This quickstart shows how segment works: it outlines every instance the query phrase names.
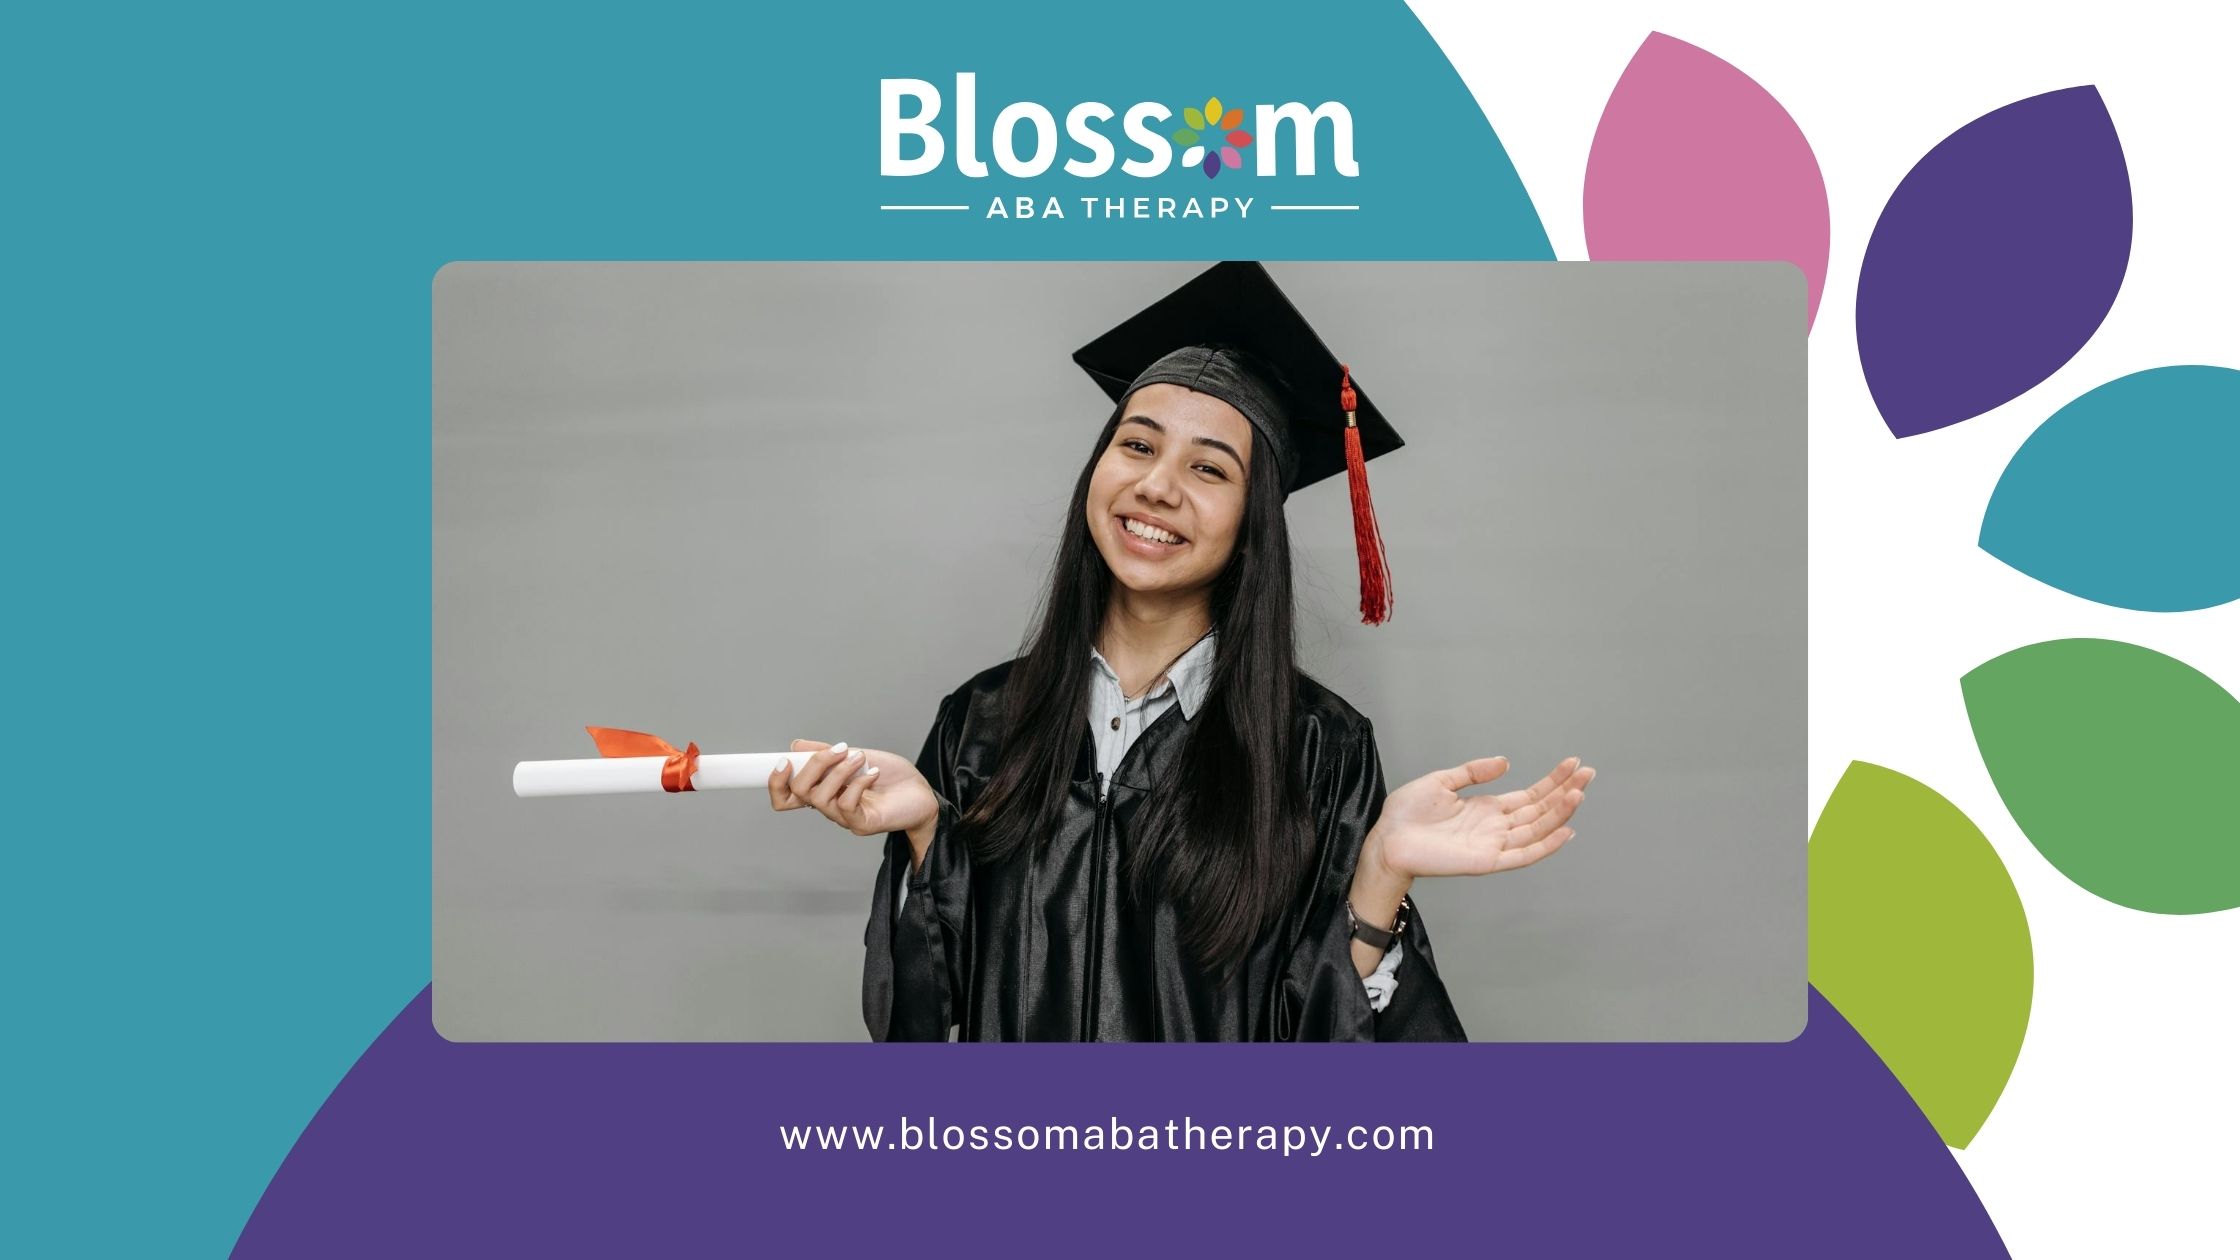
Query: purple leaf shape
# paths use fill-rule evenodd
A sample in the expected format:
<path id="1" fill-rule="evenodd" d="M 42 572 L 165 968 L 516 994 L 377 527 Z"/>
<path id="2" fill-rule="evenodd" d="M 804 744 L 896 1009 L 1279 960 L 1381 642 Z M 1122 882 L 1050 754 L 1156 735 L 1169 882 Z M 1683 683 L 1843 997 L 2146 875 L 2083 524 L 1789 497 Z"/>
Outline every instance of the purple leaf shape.
<path id="1" fill-rule="evenodd" d="M 1900 439 L 1950 426 L 2006 403 L 2050 376 L 2088 341 L 2111 308 L 2127 267 L 2133 220 L 2127 167 L 2115 127 L 2096 88 L 2082 85 L 2025 99 L 1984 115 L 1951 134 L 1918 161 L 1890 197 L 1867 245 L 1858 286 L 1855 333 L 1864 376 L 1885 423 Z"/>
<path id="2" fill-rule="evenodd" d="M 1636 52 L 1605 106 L 1589 155 L 1584 188 L 1583 214 L 1590 259 L 1598 260 L 1786 260 L 1805 273 L 1808 330 L 1817 311 L 1828 265 L 1830 230 L 1826 188 L 1814 152 L 1790 114 L 1765 89 L 1731 65 L 1704 50 L 1660 33 L 1652 33 Z"/>
<path id="3" fill-rule="evenodd" d="M 1203 171 L 1207 178 L 1211 179 L 1218 174 L 1221 163 L 1218 153 L 1209 152 L 1203 162 Z"/>

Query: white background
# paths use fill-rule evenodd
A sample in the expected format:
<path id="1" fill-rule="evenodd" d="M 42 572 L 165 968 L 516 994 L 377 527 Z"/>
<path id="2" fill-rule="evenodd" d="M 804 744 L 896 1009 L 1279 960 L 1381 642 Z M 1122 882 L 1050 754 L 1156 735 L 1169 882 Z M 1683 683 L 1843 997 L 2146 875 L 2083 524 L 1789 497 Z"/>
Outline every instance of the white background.
<path id="1" fill-rule="evenodd" d="M 1961 1161 L 2014 1255 L 2175 1257 L 2236 1254 L 2232 1201 L 2240 1173 L 2231 1138 L 2240 1127 L 2240 913 L 2161 917 L 2114 906 L 2067 882 L 2010 821 L 1974 747 L 1958 682 L 1976 664 L 2024 644 L 2077 635 L 2127 640 L 2180 658 L 2232 691 L 2240 690 L 2240 603 L 2188 614 L 2135 613 L 2091 604 L 2026 578 L 1975 547 L 1985 502 L 2011 455 L 2046 416 L 2099 383 L 2148 367 L 2198 362 L 2240 367 L 2240 320 L 2230 299 L 2240 267 L 2233 225 L 2240 208 L 2240 78 L 2232 73 L 2240 7 L 2216 4 L 1970 7 L 1952 3 L 1519 6 L 1416 0 L 1412 7 L 1468 83 L 1514 162 L 1561 260 L 1587 258 L 1580 208 L 1585 166 L 1604 101 L 1643 39 L 1655 30 L 1705 49 L 1752 77 L 1788 109 L 1816 153 L 1828 187 L 1832 232 L 1829 272 L 1811 341 L 1810 797 L 1815 815 L 1852 759 L 1873 761 L 1921 780 L 1961 807 L 2000 851 L 2030 920 L 2036 975 L 2028 1032 L 2009 1086 Z M 2124 287 L 2098 335 L 2061 370 L 2005 407 L 1944 430 L 1898 442 L 1879 421 L 1857 364 L 1852 319 L 1858 263 L 1886 197 L 1920 157 L 1959 126 L 2014 100 L 2081 84 L 2095 84 L 2109 107 L 2129 164 L 2136 227 Z M 2135 765 L 2078 764 L 2079 791 L 2152 788 L 2152 758 Z"/>

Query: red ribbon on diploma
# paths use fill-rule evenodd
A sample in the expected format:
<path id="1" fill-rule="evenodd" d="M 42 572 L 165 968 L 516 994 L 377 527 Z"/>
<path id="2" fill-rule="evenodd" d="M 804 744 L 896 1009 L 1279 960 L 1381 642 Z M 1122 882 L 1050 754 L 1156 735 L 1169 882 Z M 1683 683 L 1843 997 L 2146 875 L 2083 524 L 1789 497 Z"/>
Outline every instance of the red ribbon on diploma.
<path id="1" fill-rule="evenodd" d="M 661 756 L 667 758 L 660 773 L 663 790 L 672 793 L 693 791 L 692 778 L 697 769 L 698 750 L 696 742 L 690 742 L 681 752 L 660 737 L 648 733 L 587 725 L 586 730 L 593 738 L 603 758 Z"/>

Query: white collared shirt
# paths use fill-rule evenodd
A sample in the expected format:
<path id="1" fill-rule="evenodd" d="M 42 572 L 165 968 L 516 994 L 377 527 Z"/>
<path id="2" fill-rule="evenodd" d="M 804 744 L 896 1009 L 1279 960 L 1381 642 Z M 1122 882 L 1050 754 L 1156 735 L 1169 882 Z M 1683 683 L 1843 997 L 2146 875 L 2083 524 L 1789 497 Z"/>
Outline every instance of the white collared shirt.
<path id="1" fill-rule="evenodd" d="M 1089 720 L 1095 745 L 1097 773 L 1108 782 L 1127 752 L 1144 730 L 1179 703 L 1184 721 L 1193 719 L 1209 689 L 1217 636 L 1209 631 L 1136 698 L 1125 697 L 1115 671 L 1095 647 L 1090 648 L 1095 671 L 1090 683 Z"/>

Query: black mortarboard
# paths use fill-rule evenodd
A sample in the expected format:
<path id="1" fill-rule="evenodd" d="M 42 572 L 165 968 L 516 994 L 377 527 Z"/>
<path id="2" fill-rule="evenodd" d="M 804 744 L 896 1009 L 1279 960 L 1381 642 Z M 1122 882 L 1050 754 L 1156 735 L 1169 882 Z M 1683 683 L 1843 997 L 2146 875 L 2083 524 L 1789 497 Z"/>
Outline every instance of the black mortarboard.
<path id="1" fill-rule="evenodd" d="M 1390 616 L 1391 589 L 1366 479 L 1365 463 L 1404 444 L 1349 372 L 1258 262 L 1223 262 L 1204 272 L 1075 352 L 1074 359 L 1116 403 L 1146 384 L 1173 383 L 1217 397 L 1246 415 L 1264 448 L 1276 456 L 1286 494 L 1341 473 L 1348 473 L 1362 583 L 1363 622 L 1375 625 Z"/>

